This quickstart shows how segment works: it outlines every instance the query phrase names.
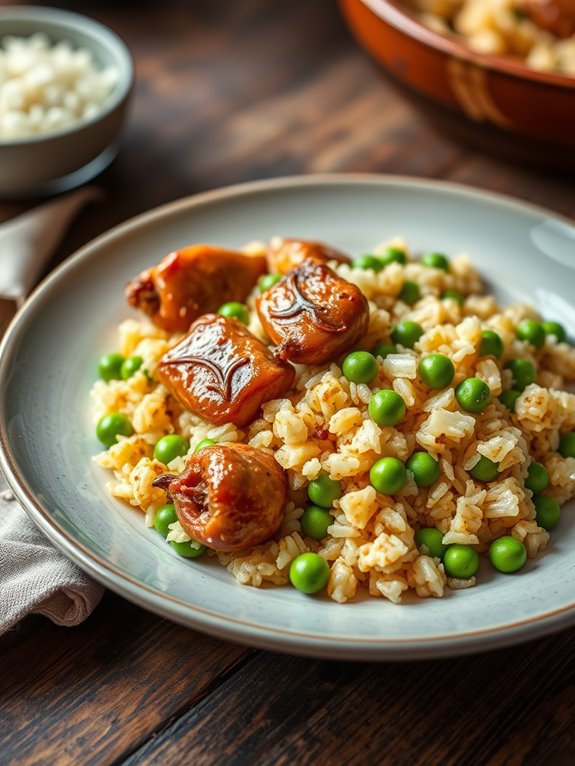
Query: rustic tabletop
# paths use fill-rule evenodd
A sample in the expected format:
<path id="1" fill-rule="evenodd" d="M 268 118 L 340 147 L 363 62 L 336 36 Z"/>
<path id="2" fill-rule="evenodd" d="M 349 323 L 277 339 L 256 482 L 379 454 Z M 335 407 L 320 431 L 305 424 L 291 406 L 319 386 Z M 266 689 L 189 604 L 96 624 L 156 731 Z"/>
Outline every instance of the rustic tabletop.
<path id="1" fill-rule="evenodd" d="M 575 634 L 570 631 L 518 647 L 451 660 L 372 664 L 309 660 L 245 648 L 178 627 L 108 593 L 93 615 L 80 628 L 64 629 L 32 616 L 0 640 L 0 764 L 310 764 L 574 764 L 575 678 L 572 659 Z M 372 66 L 350 37 L 332 0 L 243 0 L 233 3 L 222 0 L 121 3 L 60 1 L 59 5 L 93 16 L 116 30 L 133 49 L 138 81 L 121 155 L 97 182 L 106 192 L 105 200 L 86 209 L 73 225 L 52 266 L 108 227 L 156 205 L 206 189 L 255 178 L 325 171 L 364 171 L 441 178 L 507 193 L 575 217 L 575 194 L 572 179 L 517 166 L 460 145 L 431 127 L 416 104 Z M 25 205 L 0 203 L 0 221 L 20 212 Z"/>

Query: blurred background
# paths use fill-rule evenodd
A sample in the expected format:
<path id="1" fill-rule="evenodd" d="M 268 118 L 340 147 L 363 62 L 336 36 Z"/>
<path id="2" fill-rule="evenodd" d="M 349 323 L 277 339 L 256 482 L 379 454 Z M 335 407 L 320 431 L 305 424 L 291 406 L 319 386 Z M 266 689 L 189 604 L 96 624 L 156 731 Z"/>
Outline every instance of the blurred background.
<path id="1" fill-rule="evenodd" d="M 54 262 L 112 225 L 156 205 L 206 189 L 253 179 L 304 173 L 343 171 L 401 174 L 451 180 L 519 196 L 569 215 L 575 214 L 572 175 L 510 162 L 504 157 L 453 136 L 446 126 L 433 119 L 439 114 L 389 76 L 367 57 L 348 31 L 336 0 L 244 0 L 232 3 L 225 0 L 164 0 L 157 2 L 122 3 L 78 0 L 57 5 L 93 17 L 110 27 L 125 40 L 135 58 L 136 86 L 119 156 L 97 181 L 114 203 L 90 206 L 68 237 Z M 22 205 L 2 203 L 1 218 L 7 218 L 23 209 Z"/>

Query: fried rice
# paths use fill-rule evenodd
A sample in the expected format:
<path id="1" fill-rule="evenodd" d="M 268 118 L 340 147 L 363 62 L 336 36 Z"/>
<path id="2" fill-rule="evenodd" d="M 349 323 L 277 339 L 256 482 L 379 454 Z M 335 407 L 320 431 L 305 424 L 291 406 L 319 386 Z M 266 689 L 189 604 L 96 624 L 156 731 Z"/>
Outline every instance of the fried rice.
<path id="1" fill-rule="evenodd" d="M 107 492 L 144 513 L 151 528 L 156 510 L 166 502 L 166 492 L 152 483 L 159 475 L 183 471 L 186 455 L 165 465 L 153 457 L 155 443 L 164 435 L 176 433 L 190 441 L 189 455 L 205 437 L 220 443 L 245 442 L 274 456 L 289 479 L 289 495 L 282 526 L 273 539 L 252 549 L 233 553 L 211 552 L 239 583 L 256 587 L 288 584 L 290 563 L 306 550 L 320 554 L 330 566 L 327 594 L 339 604 L 364 593 L 398 603 L 409 589 L 421 597 L 441 597 L 449 590 L 475 586 L 477 578 L 459 579 L 447 577 L 442 561 L 419 551 L 413 538 L 417 530 L 430 526 L 442 531 L 444 544 L 465 544 L 484 554 L 493 540 L 508 534 L 524 543 L 529 558 L 537 556 L 548 544 L 550 533 L 538 525 L 531 491 L 523 485 L 532 459 L 546 466 L 551 481 L 546 493 L 562 505 L 575 496 L 575 459 L 557 453 L 560 432 L 575 430 L 575 395 L 564 389 L 575 377 L 575 348 L 549 335 L 540 350 L 517 338 L 516 327 L 523 318 L 538 318 L 529 305 L 499 306 L 493 296 L 484 293 L 481 277 L 465 254 L 452 258 L 449 271 L 425 267 L 408 254 L 407 264 L 392 263 L 378 273 L 346 264 L 331 264 L 340 276 L 358 286 L 369 301 L 370 321 L 361 349 L 371 350 L 376 342 L 387 339 L 399 319 L 418 321 L 425 331 L 413 349 L 398 347 L 397 352 L 377 358 L 378 376 L 369 385 L 350 382 L 336 363 L 321 367 L 298 365 L 294 387 L 289 396 L 264 403 L 260 417 L 242 430 L 231 424 L 215 427 L 182 408 L 154 376 L 160 359 L 179 339 L 143 320 L 127 319 L 118 328 L 118 351 L 125 356 L 140 355 L 144 361 L 140 370 L 127 380 L 97 381 L 92 390 L 95 420 L 110 412 L 120 412 L 130 418 L 134 431 L 94 458 L 98 465 L 108 470 Z M 380 457 L 393 456 L 404 462 L 416 450 L 425 450 L 440 463 L 440 477 L 430 488 L 418 488 L 410 471 L 404 488 L 393 497 L 378 493 L 370 483 L 369 470 Z M 303 533 L 300 520 L 307 503 L 307 483 L 324 473 L 341 482 L 343 493 L 332 509 L 333 521 L 325 538 L 316 541 Z M 408 412 L 397 426 L 380 426 L 369 417 L 368 404 L 374 392 L 387 387 L 401 395 Z M 442 353 L 452 360 L 456 373 L 451 386 L 431 391 L 417 376 L 418 360 L 431 353 Z M 511 388 L 511 373 L 504 364 L 511 358 L 529 359 L 536 367 L 536 381 L 521 392 L 513 414 L 497 398 L 502 390 Z M 488 383 L 492 402 L 478 415 L 460 410 L 453 387 L 471 375 Z M 482 329 L 492 329 L 501 336 L 506 350 L 500 360 L 478 354 Z M 498 464 L 499 475 L 493 482 L 478 481 L 469 473 L 481 455 Z M 397 298 L 406 279 L 417 283 L 422 297 L 411 307 Z M 172 524 L 168 539 L 180 542 L 190 540 L 178 522 Z M 258 337 L 267 340 L 254 310 L 248 328 Z M 457 290 L 465 299 L 441 298 L 445 290 Z M 245 248 L 253 253 L 266 245 L 253 242 Z M 392 244 L 407 251 L 405 243 L 397 238 Z M 247 304 L 253 308 L 255 290 Z"/>
<path id="2" fill-rule="evenodd" d="M 511 56 L 522 60 L 533 69 L 558 72 L 575 77 L 575 35 L 562 39 L 539 27 L 524 14 L 517 0 L 406 0 L 408 4 L 421 14 L 422 21 L 430 28 L 442 34 L 457 34 L 474 50 L 482 54 Z"/>

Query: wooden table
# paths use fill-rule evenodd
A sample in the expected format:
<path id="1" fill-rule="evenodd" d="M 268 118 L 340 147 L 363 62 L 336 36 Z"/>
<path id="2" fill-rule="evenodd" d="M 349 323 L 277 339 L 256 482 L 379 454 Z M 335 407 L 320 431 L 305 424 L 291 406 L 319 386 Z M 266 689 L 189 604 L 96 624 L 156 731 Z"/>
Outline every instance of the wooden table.
<path id="1" fill-rule="evenodd" d="M 309 660 L 248 649 L 175 626 L 109 593 L 89 620 L 75 629 L 57 628 L 43 618 L 31 617 L 0 640 L 0 764 L 8 764 L 282 764 L 552 764 L 575 763 L 575 688 L 572 657 L 575 633 L 570 631 L 519 647 L 459 659 L 403 664 L 368 664 Z M 54 260 L 54 264 L 110 226 L 158 204 L 205 189 L 255 178 L 322 171 L 371 171 L 447 179 L 508 193 L 575 217 L 575 193 L 570 180 L 510 165 L 462 146 L 433 131 L 405 95 L 373 68 L 350 38 L 333 3 L 328 0 L 221 0 L 120 3 L 95 1 L 58 4 L 97 17 L 117 31 L 133 49 L 138 77 L 131 117 L 120 156 L 99 182 L 108 197 L 80 215 Z M 22 205 L 0 204 L 0 219 L 22 210 Z"/>

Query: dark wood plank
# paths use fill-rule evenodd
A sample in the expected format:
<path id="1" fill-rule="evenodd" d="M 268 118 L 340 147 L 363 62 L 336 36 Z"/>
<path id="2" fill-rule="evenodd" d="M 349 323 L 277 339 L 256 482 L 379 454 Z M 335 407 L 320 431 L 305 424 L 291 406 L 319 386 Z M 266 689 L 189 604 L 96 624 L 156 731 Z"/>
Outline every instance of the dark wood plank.
<path id="1" fill-rule="evenodd" d="M 570 715 L 565 715 L 565 708 L 572 708 L 575 686 L 574 666 L 565 666 L 565 654 L 573 650 L 575 635 L 572 631 L 557 637 L 507 650 L 458 659 L 404 664 L 374 664 L 319 662 L 261 652 L 211 695 L 123 762 L 125 766 L 161 764 L 167 766 L 188 763 L 241 765 L 270 764 L 380 764 L 420 766 L 440 763 L 449 766 L 489 764 L 515 766 L 527 763 L 574 763 L 575 749 Z"/>
<path id="2" fill-rule="evenodd" d="M 16 311 L 16 305 L 14 301 L 5 299 L 0 299 L 0 338 L 1 338 L 13 317 Z"/>
<path id="3" fill-rule="evenodd" d="M 204 636 L 156 617 L 108 593 L 95 613 L 81 627 L 60 629 L 41 617 L 30 617 L 19 627 L 0 638 L 0 764 L 87 765 L 108 764 L 149 739 L 171 719 L 177 719 L 250 654 L 246 648 Z"/>

